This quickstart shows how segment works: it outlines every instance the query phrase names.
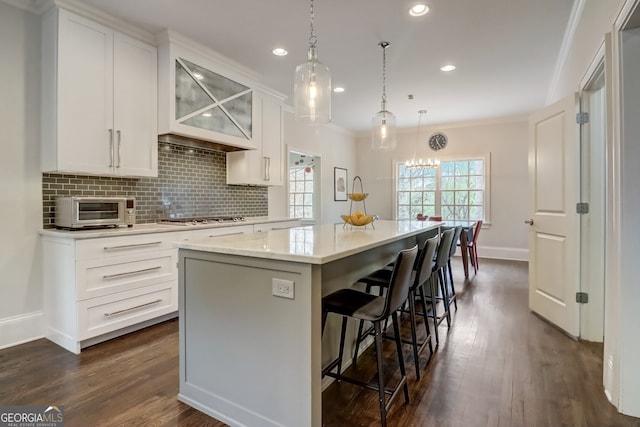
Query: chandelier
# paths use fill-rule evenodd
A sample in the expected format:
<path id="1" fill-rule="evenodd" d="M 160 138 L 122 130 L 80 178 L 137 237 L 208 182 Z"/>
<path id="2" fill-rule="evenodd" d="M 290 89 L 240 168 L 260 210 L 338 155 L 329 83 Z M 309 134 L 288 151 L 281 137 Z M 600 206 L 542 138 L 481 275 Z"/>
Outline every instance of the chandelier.
<path id="1" fill-rule="evenodd" d="M 429 158 L 425 159 L 416 157 L 419 146 L 419 137 L 422 119 L 427 112 L 427 110 L 419 110 L 419 120 L 416 135 L 415 149 L 414 152 L 413 157 L 405 162 L 405 168 L 412 169 L 417 169 L 438 168 L 440 165 L 440 160 L 436 158 L 435 159 Z"/>

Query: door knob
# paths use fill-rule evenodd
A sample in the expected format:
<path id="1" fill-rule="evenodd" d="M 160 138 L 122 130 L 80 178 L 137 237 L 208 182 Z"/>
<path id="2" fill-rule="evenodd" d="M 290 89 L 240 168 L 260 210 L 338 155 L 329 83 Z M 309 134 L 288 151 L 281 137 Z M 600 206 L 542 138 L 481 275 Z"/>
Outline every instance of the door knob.
<path id="1" fill-rule="evenodd" d="M 524 223 L 531 225 L 535 224 L 534 223 L 533 219 L 528 219 L 530 220 L 525 220 Z"/>

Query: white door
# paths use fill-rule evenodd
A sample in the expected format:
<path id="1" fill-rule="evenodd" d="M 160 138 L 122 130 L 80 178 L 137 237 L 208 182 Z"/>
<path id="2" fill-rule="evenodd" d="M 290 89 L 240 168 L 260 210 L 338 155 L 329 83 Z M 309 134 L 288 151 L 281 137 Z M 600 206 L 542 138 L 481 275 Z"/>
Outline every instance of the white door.
<path id="1" fill-rule="evenodd" d="M 579 183 L 579 162 L 580 158 L 578 126 L 576 122 L 576 113 L 579 109 L 579 100 L 576 94 L 533 114 L 529 122 L 529 169 L 531 217 L 525 222 L 530 222 L 529 241 L 529 306 L 531 310 L 575 337 L 579 336 L 579 306 L 576 300 L 580 277 L 580 224 L 576 206 L 580 192 Z"/>

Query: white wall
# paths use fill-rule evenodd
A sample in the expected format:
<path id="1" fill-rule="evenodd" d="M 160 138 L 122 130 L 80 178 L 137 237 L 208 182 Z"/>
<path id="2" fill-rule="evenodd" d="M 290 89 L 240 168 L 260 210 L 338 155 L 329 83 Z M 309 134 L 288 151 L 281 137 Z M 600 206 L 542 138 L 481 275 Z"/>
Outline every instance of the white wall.
<path id="1" fill-rule="evenodd" d="M 40 24 L 39 17 L 0 2 L 0 88 L 2 99 L 0 106 L 0 223 L 4 225 L 0 242 L 0 348 L 42 336 L 42 283 L 40 242 L 38 232 L 42 226 L 42 216 L 39 131 L 40 113 L 39 109 L 40 89 Z"/>
<path id="2" fill-rule="evenodd" d="M 564 63 L 558 75 L 557 82 L 551 93 L 550 104 L 561 99 L 570 94 L 579 91 L 579 84 L 594 56 L 604 41 L 604 34 L 612 31 L 613 23 L 621 7 L 625 0 L 607 0 L 603 1 L 597 0 L 574 0 L 585 2 L 578 22 Z"/>
<path id="3" fill-rule="evenodd" d="M 478 242 L 480 255 L 487 257 L 526 260 L 528 256 L 527 226 L 523 222 L 528 216 L 528 121 L 521 117 L 501 120 L 443 125 L 435 127 L 423 126 L 420 131 L 420 143 L 416 145 L 416 128 L 398 131 L 398 146 L 392 153 L 371 152 L 369 136 L 358 138 L 357 170 L 362 178 L 366 192 L 371 193 L 367 200 L 367 209 L 369 213 L 378 214 L 381 218 L 390 219 L 394 216 L 393 193 L 393 165 L 395 161 L 404 161 L 411 158 L 418 147 L 423 151 L 416 153 L 417 157 L 435 157 L 435 153 L 426 147 L 426 139 L 436 130 L 446 133 L 449 142 L 446 148 L 438 152 L 437 156 L 444 160 L 447 156 L 490 155 L 491 163 L 491 225 L 483 229 Z"/>
<path id="4" fill-rule="evenodd" d="M 640 159 L 640 123 L 638 119 L 640 115 L 640 28 L 624 31 L 621 44 L 622 58 L 623 104 L 621 154 L 621 188 L 620 229 L 624 238 L 620 243 L 620 255 L 619 312 L 611 315 L 616 315 L 619 323 L 617 352 L 619 367 L 620 395 L 619 408 L 622 412 L 640 417 L 640 368 L 638 364 L 640 352 L 640 341 L 637 336 L 640 325 L 640 286 L 638 282 L 638 242 L 640 238 L 639 218 L 640 206 L 640 193 L 637 186 L 640 181 L 640 170 L 637 166 Z"/>
<path id="5" fill-rule="evenodd" d="M 635 256 L 638 227 L 637 211 L 638 207 L 637 182 L 639 178 L 637 165 L 640 154 L 637 149 L 637 105 L 625 105 L 624 109 L 635 108 L 632 112 L 628 109 L 626 136 L 622 134 L 621 150 L 618 154 L 617 129 L 609 129 L 608 135 L 615 135 L 607 141 L 609 155 L 607 177 L 608 198 L 607 241 L 608 255 L 606 293 L 604 375 L 603 381 L 608 398 L 623 413 L 640 417 L 640 365 L 637 358 L 639 350 L 637 331 L 640 324 L 640 311 L 636 310 L 640 302 L 640 295 L 636 281 L 637 260 Z M 614 23 L 622 9 L 633 4 L 637 0 L 622 0 L 590 1 L 586 0 L 565 60 L 558 74 L 557 83 L 550 95 L 552 100 L 557 100 L 581 89 L 579 86 L 589 68 L 604 40 L 606 33 L 612 32 L 615 40 Z M 617 89 L 617 52 L 614 47 L 613 67 L 614 75 L 608 77 L 608 82 L 614 84 L 606 89 L 613 98 L 613 110 L 608 111 L 610 123 L 616 128 L 620 123 L 610 121 L 619 119 L 615 115 L 621 95 L 613 92 Z M 638 99 L 638 93 L 631 94 L 630 89 L 638 86 L 634 80 L 629 86 L 621 88 L 622 98 L 628 100 Z M 627 70 L 634 76 L 638 75 L 637 63 Z M 611 252 L 618 252 L 622 255 L 619 259 L 611 259 Z M 639 58 L 637 46 L 635 51 L 628 59 Z M 618 155 L 622 168 L 617 168 Z"/>
<path id="6" fill-rule="evenodd" d="M 348 170 L 348 179 L 352 180 L 356 173 L 356 156 L 355 137 L 349 132 L 335 125 L 330 125 L 318 127 L 305 126 L 297 123 L 291 111 L 286 111 L 284 119 L 284 140 L 287 150 L 293 150 L 321 156 L 321 198 L 322 202 L 321 223 L 334 223 L 342 221 L 340 215 L 348 212 L 349 208 L 348 202 L 338 202 L 334 201 L 333 185 L 334 167 L 340 167 Z M 269 187 L 269 215 L 276 216 L 288 216 L 288 204 L 286 187 Z"/>

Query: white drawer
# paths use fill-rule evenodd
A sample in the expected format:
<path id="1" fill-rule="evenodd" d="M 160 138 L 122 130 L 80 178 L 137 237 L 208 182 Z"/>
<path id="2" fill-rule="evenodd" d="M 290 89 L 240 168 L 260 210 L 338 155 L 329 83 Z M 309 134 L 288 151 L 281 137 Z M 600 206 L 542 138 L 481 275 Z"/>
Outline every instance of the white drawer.
<path id="1" fill-rule="evenodd" d="M 177 281 L 177 249 L 168 249 L 167 250 L 98 259 L 90 259 L 78 261 L 76 265 L 77 299 L 83 300 L 169 281 Z"/>
<path id="2" fill-rule="evenodd" d="M 155 285 L 134 290 L 82 301 L 78 302 L 78 313 L 79 339 L 83 340 L 107 333 L 170 313 L 177 311 L 178 307 L 178 296 L 177 287 L 171 281 L 163 284 Z"/>
<path id="3" fill-rule="evenodd" d="M 253 232 L 253 225 L 242 225 L 240 226 L 224 227 L 204 229 L 192 230 L 189 233 L 188 239 L 193 240 L 206 239 L 204 238 L 226 235 L 240 234 L 245 233 L 249 233 Z"/>
<path id="4" fill-rule="evenodd" d="M 300 224 L 299 220 L 293 220 L 287 221 L 268 223 L 256 224 L 254 226 L 254 231 L 259 232 L 281 229 L 285 229 L 299 226 Z"/>
<path id="5" fill-rule="evenodd" d="M 161 233 L 145 234 L 129 236 L 118 236 L 93 239 L 78 240 L 76 244 L 76 259 L 79 260 L 122 256 L 168 249 L 175 249 L 172 242 L 179 241 L 181 233 L 168 233 Z"/>

